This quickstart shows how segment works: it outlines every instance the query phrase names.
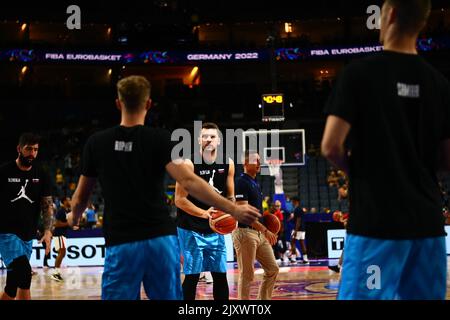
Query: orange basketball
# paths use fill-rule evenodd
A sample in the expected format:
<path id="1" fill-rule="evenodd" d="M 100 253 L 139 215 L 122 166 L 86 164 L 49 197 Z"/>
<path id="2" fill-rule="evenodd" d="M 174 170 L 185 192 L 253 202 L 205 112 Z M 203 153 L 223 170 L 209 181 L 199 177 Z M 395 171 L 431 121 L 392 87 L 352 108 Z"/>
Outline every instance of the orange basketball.
<path id="1" fill-rule="evenodd" d="M 281 227 L 281 224 L 279 219 L 276 215 L 272 214 L 267 214 L 269 215 L 264 215 L 264 224 L 267 229 L 274 234 L 276 234 L 280 231 Z"/>
<path id="2" fill-rule="evenodd" d="M 333 212 L 333 217 L 332 217 L 334 221 L 339 222 L 340 222 L 340 217 L 341 219 L 342 212 L 338 210 L 337 210 Z"/>
<path id="3" fill-rule="evenodd" d="M 237 221 L 229 214 L 223 212 L 223 211 L 218 210 L 214 213 L 212 213 L 211 217 L 209 220 L 209 224 L 212 230 L 215 232 L 223 235 L 228 234 L 235 230 L 237 227 Z"/>

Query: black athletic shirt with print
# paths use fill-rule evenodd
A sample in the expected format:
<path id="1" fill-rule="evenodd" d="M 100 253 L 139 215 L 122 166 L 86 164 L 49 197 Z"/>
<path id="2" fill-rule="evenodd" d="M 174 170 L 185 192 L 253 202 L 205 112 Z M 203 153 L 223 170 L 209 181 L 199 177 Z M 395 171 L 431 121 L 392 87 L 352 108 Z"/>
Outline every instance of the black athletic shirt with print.
<path id="1" fill-rule="evenodd" d="M 41 202 L 43 197 L 51 196 L 51 187 L 49 175 L 36 162 L 29 171 L 21 171 L 14 160 L 5 164 L 0 167 L 0 233 L 11 233 L 17 235 L 21 240 L 28 241 L 36 238 L 38 227 L 38 222 L 41 211 Z"/>
<path id="2" fill-rule="evenodd" d="M 169 213 L 169 209 L 165 202 L 164 187 L 165 167 L 171 160 L 172 145 L 170 134 L 167 130 L 150 128 L 140 125 L 131 127 L 118 126 L 96 133 L 89 138 L 85 146 L 82 159 L 82 175 L 88 177 L 97 177 L 100 183 L 105 203 L 104 212 L 103 230 L 106 246 L 110 246 L 162 236 L 177 234 L 176 226 Z"/>
<path id="3" fill-rule="evenodd" d="M 206 163 L 201 159 L 202 163 L 196 164 L 194 163 L 194 173 L 204 180 L 219 194 L 227 198 L 227 180 L 229 169 L 229 164 L 219 164 L 215 162 L 210 164 Z M 209 227 L 209 221 L 210 220 L 194 216 L 178 208 L 177 211 L 177 223 L 178 227 L 188 230 L 206 234 L 210 234 L 215 232 Z M 203 203 L 190 195 L 186 198 L 196 206 L 205 210 L 209 209 L 211 206 Z M 191 155 L 191 160 L 194 162 L 194 155 Z"/>
<path id="4" fill-rule="evenodd" d="M 441 236 L 445 235 L 442 217 L 442 206 L 436 174 L 438 170 L 438 151 L 441 141 L 450 138 L 450 86 L 448 80 L 418 55 L 405 54 L 387 51 L 355 61 L 343 70 L 333 90 L 325 109 L 325 114 L 338 116 L 351 124 L 350 138 L 351 144 L 351 155 L 349 159 L 349 186 L 350 216 L 347 229 L 350 234 L 386 239 L 408 239 Z"/>

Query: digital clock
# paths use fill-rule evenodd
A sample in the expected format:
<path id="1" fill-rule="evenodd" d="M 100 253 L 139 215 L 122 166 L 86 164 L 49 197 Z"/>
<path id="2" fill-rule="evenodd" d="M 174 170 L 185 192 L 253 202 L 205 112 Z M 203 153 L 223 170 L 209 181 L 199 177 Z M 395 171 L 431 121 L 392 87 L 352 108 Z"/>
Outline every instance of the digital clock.
<path id="1" fill-rule="evenodd" d="M 263 103 L 271 104 L 275 103 L 282 104 L 283 102 L 283 95 L 281 94 L 264 94 L 262 95 Z"/>
<path id="2" fill-rule="evenodd" d="M 266 122 L 267 121 L 284 121 L 284 95 L 280 93 L 274 93 L 270 94 L 262 94 L 262 121 Z"/>

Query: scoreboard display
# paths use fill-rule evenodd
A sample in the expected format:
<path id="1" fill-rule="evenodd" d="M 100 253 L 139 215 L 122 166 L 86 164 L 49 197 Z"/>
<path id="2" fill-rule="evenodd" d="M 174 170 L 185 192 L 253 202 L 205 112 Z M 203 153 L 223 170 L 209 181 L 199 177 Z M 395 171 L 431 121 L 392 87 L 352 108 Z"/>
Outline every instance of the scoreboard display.
<path id="1" fill-rule="evenodd" d="M 262 94 L 262 102 L 261 106 L 262 110 L 262 121 L 266 122 L 275 121 L 285 121 L 284 112 L 284 95 L 279 93 L 275 94 Z"/>

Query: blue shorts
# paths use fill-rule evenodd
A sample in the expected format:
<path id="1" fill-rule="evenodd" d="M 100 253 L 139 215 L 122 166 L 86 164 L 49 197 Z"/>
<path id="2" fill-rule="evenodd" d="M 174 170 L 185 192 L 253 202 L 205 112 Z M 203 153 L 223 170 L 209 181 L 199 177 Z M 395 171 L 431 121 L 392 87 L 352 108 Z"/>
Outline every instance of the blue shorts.
<path id="1" fill-rule="evenodd" d="M 227 261 L 225 240 L 224 236 L 216 233 L 208 234 L 202 234 L 194 231 L 178 228 L 178 234 L 181 248 L 184 260 L 183 269 L 185 274 L 198 274 L 204 271 L 208 271 L 220 273 L 226 273 L 227 267 L 226 263 Z"/>
<path id="2" fill-rule="evenodd" d="M 389 240 L 370 238 L 348 234 L 345 245 L 341 281 L 337 299 L 342 300 L 358 300 L 375 299 L 390 300 L 397 299 L 408 300 L 445 299 L 446 290 L 447 259 L 445 237 L 426 238 L 410 240 Z"/>
<path id="3" fill-rule="evenodd" d="M 11 263 L 17 258 L 21 256 L 26 256 L 29 261 L 32 253 L 32 240 L 28 241 L 24 241 L 14 234 L 0 234 L 0 255 L 6 267 Z"/>
<path id="4" fill-rule="evenodd" d="M 133 242 L 107 247 L 104 266 L 104 270 L 102 278 L 102 300 L 140 300 L 141 284 L 143 282 L 144 289 L 149 299 L 156 300 L 182 300 L 183 296 L 182 291 L 180 273 L 181 273 L 180 252 L 177 236 L 164 236 L 146 240 Z"/>

